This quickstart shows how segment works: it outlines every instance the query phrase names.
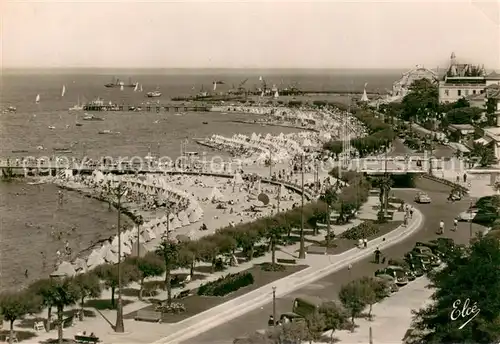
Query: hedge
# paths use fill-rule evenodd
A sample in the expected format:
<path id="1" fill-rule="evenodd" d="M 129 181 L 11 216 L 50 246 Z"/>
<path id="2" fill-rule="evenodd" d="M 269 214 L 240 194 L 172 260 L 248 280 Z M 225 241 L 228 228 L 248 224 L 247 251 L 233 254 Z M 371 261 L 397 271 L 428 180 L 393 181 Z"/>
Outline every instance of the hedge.
<path id="1" fill-rule="evenodd" d="M 230 274 L 226 276 L 223 276 L 216 280 L 205 284 L 202 284 L 199 288 L 197 294 L 201 296 L 224 296 L 239 289 L 254 283 L 254 279 L 253 275 L 249 272 L 242 272 L 234 274 Z"/>
<path id="2" fill-rule="evenodd" d="M 387 149 L 388 147 L 396 137 L 391 125 L 385 123 L 381 120 L 375 117 L 375 113 L 358 108 L 351 111 L 353 116 L 355 117 L 365 125 L 369 131 L 370 135 L 364 137 L 352 139 L 350 144 L 359 152 L 362 157 L 371 154 L 379 152 L 383 149 Z M 330 151 L 335 154 L 339 154 L 339 147 L 341 147 L 341 142 L 337 140 L 333 140 L 324 144 L 323 148 Z"/>

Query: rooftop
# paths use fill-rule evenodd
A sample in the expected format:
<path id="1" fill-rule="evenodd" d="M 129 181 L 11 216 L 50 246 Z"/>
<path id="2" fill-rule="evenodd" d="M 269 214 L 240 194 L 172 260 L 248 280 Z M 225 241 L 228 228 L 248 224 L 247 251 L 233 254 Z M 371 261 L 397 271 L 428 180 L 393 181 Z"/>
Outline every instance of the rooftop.
<path id="1" fill-rule="evenodd" d="M 496 141 L 500 141 L 500 127 L 491 127 L 487 128 L 484 128 L 484 132 L 488 137 L 492 138 Z"/>
<path id="2" fill-rule="evenodd" d="M 451 127 L 460 130 L 475 130 L 474 126 L 473 126 L 469 124 L 453 124 L 449 126 Z"/>
<path id="3" fill-rule="evenodd" d="M 491 72 L 493 73 L 488 74 L 485 78 L 489 80 L 500 80 L 500 74 L 495 71 Z"/>

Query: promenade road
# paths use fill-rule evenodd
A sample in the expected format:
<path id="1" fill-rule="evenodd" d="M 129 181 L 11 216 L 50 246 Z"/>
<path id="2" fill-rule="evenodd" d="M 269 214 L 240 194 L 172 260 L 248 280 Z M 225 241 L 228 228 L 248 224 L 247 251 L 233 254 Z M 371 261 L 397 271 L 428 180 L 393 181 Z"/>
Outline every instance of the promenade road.
<path id="1" fill-rule="evenodd" d="M 452 225 L 454 217 L 460 212 L 465 210 L 469 204 L 469 199 L 454 203 L 450 203 L 446 200 L 449 194 L 449 187 L 426 179 L 422 179 L 417 182 L 417 187 L 427 192 L 433 200 L 432 204 L 417 205 L 412 202 L 416 191 L 410 190 L 393 190 L 395 195 L 402 198 L 407 202 L 419 208 L 425 217 L 423 228 L 415 234 L 401 242 L 383 251 L 384 255 L 390 258 L 400 258 L 407 252 L 412 249 L 416 241 L 426 241 L 438 237 L 435 233 L 440 220 L 444 220 L 448 228 Z M 316 296 L 327 299 L 335 299 L 342 285 L 350 281 L 367 275 L 371 275 L 382 266 L 371 263 L 373 256 L 352 265 L 351 271 L 345 268 L 303 288 L 277 299 L 276 310 L 278 315 L 284 312 L 291 311 L 293 299 L 300 296 Z M 269 303 L 259 309 L 250 312 L 202 334 L 184 342 L 186 344 L 219 344 L 231 343 L 234 338 L 243 336 L 257 330 L 266 328 L 268 316 L 272 313 L 272 300 L 270 296 Z M 464 244 L 469 241 L 469 223 L 460 223 L 457 232 L 446 231 L 444 236 L 453 238 L 456 242 Z M 482 231 L 482 227 L 473 224 L 473 232 Z M 369 247 L 369 250 L 375 250 L 375 247 Z M 409 314 L 412 309 L 408 309 Z"/>

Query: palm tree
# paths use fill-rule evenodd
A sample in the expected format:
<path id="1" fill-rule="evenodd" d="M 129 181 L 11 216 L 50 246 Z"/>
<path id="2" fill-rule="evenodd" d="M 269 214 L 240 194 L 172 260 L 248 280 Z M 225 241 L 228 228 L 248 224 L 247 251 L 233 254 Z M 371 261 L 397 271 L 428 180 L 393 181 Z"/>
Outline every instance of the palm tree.
<path id="1" fill-rule="evenodd" d="M 327 247 L 329 247 L 330 239 L 330 230 L 331 232 L 330 223 L 330 218 L 331 212 L 330 210 L 334 203 L 338 198 L 337 194 L 337 190 L 331 187 L 330 187 L 324 191 L 320 198 L 325 204 L 326 206 L 326 212 L 327 230 L 326 243 Z"/>
<path id="2" fill-rule="evenodd" d="M 176 268 L 179 262 L 179 246 L 175 243 L 169 240 L 164 240 L 159 245 L 156 250 L 156 254 L 160 256 L 164 260 L 165 266 L 165 282 L 164 286 L 167 291 L 167 305 L 170 306 L 172 302 L 172 296 L 171 275 L 171 271 Z"/>
<path id="3" fill-rule="evenodd" d="M 271 262 L 274 267 L 276 264 L 276 247 L 279 240 L 285 232 L 285 230 L 283 227 L 276 225 L 274 225 L 268 228 L 265 235 L 269 242 L 272 254 Z"/>
<path id="4" fill-rule="evenodd" d="M 96 274 L 90 273 L 85 274 L 81 274 L 77 275 L 74 279 L 74 284 L 78 291 L 81 307 L 79 314 L 80 321 L 83 321 L 84 315 L 84 306 L 86 298 L 96 298 L 100 297 L 102 289 L 101 286 L 100 281 Z"/>
<path id="5" fill-rule="evenodd" d="M 380 189 L 379 200 L 380 198 L 381 208 L 383 209 L 384 215 L 385 216 L 387 216 L 388 205 L 389 195 L 393 183 L 392 179 L 388 176 L 385 176 L 381 177 L 377 177 L 374 184 Z"/>
<path id="6" fill-rule="evenodd" d="M 64 307 L 72 305 L 76 303 L 79 299 L 79 291 L 75 284 L 73 279 L 69 278 L 65 278 L 61 280 L 56 279 L 52 280 L 51 292 L 50 296 L 51 296 L 50 304 L 57 308 L 57 312 L 58 336 L 58 340 L 59 344 L 63 344 L 63 315 Z"/>

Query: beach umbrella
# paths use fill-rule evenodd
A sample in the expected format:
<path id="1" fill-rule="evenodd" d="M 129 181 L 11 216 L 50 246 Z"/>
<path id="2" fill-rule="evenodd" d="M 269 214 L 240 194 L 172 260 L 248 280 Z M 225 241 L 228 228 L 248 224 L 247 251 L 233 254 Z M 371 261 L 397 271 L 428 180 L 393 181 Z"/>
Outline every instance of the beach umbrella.
<path id="1" fill-rule="evenodd" d="M 257 198 L 260 202 L 262 202 L 263 205 L 265 205 L 269 204 L 269 200 L 270 201 L 268 196 L 264 193 L 260 193 Z"/>

